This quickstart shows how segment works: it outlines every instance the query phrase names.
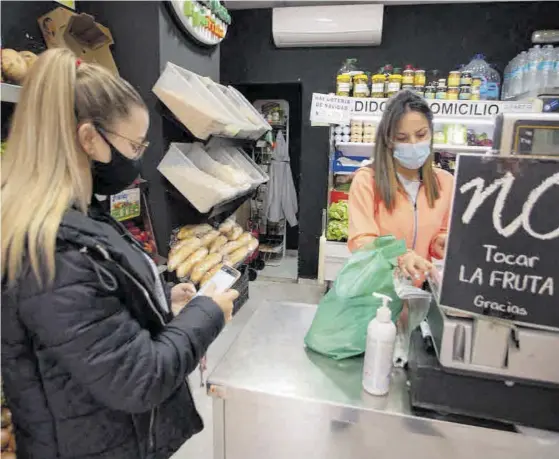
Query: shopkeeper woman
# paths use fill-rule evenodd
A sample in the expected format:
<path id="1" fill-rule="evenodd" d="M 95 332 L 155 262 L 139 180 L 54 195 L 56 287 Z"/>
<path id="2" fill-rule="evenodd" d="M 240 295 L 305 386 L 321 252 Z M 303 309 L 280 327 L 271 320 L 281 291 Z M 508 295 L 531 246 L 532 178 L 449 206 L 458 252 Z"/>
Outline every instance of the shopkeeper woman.
<path id="1" fill-rule="evenodd" d="M 378 127 L 372 166 L 359 169 L 353 180 L 349 194 L 349 247 L 352 252 L 363 247 L 379 236 L 392 235 L 398 239 L 405 240 L 408 252 L 399 259 L 399 266 L 405 274 L 418 280 L 432 267 L 431 258 L 443 258 L 447 235 L 448 224 L 453 188 L 453 175 L 434 166 L 432 146 L 433 132 L 433 114 L 424 99 L 409 91 L 401 91 L 389 101 Z"/>
<path id="2" fill-rule="evenodd" d="M 184 306 L 194 293 L 182 284 L 167 290 L 151 260 L 121 225 L 94 207 L 93 194 L 112 195 L 129 186 L 139 174 L 139 160 L 147 146 L 145 139 L 149 124 L 149 114 L 142 99 L 130 84 L 99 66 L 80 62 L 68 49 L 47 50 L 29 70 L 14 116 L 6 151 L 2 159 L 1 233 L 2 261 L 2 379 L 15 430 L 18 459 L 166 459 L 203 426 L 186 380 L 230 316 L 236 292 L 196 297 Z"/>

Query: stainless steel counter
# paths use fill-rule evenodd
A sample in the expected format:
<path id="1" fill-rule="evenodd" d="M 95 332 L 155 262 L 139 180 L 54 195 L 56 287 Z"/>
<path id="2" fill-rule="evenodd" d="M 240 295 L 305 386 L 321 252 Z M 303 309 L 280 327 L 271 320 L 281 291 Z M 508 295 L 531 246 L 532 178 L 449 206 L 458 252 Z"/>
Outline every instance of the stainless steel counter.
<path id="1" fill-rule="evenodd" d="M 305 350 L 303 339 L 314 317 L 315 306 L 290 303 L 274 303 L 260 306 L 209 378 L 209 392 L 214 398 L 214 459 L 292 459 L 399 458 L 412 457 L 416 459 L 470 459 L 476 455 L 482 459 L 559 459 L 559 441 L 555 438 L 547 439 L 414 416 L 411 412 L 404 371 L 394 371 L 391 389 L 387 397 L 372 397 L 361 389 L 362 358 L 336 362 Z"/>

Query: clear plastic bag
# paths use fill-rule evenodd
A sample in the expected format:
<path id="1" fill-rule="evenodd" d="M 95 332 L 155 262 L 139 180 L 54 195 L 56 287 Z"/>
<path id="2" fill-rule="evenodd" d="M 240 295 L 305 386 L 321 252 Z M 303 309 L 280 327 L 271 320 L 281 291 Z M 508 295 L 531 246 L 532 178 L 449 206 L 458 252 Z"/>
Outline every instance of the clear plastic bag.
<path id="1" fill-rule="evenodd" d="M 416 329 L 427 316 L 430 306 L 432 297 L 431 293 L 414 286 L 411 281 L 401 275 L 400 270 L 394 270 L 394 288 L 397 295 L 404 302 L 403 311 L 397 324 L 397 333 L 396 342 L 393 360 L 395 366 L 404 366 L 408 360 L 409 349 L 411 333 Z"/>

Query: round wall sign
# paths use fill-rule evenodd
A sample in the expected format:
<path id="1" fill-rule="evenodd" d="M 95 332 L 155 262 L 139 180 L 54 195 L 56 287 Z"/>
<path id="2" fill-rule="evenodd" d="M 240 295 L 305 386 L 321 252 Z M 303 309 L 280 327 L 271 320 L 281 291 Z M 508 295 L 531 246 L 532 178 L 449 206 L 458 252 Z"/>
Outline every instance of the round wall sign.
<path id="1" fill-rule="evenodd" d="M 173 12 L 177 18 L 182 29 L 186 32 L 198 42 L 208 46 L 214 46 L 220 43 L 226 35 L 228 27 L 231 23 L 231 17 L 225 7 L 217 0 L 204 1 L 188 0 L 172 0 L 168 2 Z"/>

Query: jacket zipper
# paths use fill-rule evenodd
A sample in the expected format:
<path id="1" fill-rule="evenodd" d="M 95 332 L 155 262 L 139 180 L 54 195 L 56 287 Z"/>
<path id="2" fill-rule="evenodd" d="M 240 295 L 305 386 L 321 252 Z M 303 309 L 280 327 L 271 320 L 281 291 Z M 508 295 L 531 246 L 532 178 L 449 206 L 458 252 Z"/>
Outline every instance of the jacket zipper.
<path id="1" fill-rule="evenodd" d="M 166 325 L 163 318 L 153 303 L 147 291 L 130 273 L 117 263 L 115 263 L 121 272 L 126 276 L 141 290 L 145 297 L 149 305 L 152 310 L 157 316 L 163 326 Z M 153 452 L 155 447 L 155 433 L 154 429 L 156 413 L 156 408 L 152 408 L 150 413 L 150 417 L 148 435 L 148 453 Z"/>
<path id="2" fill-rule="evenodd" d="M 417 240 L 418 228 L 418 211 L 417 202 L 419 198 L 420 190 L 421 192 L 422 182 L 418 189 L 417 194 L 414 201 L 412 198 L 406 191 L 406 194 L 411 204 L 412 204 L 413 208 L 414 219 L 412 235 L 412 250 L 415 250 Z"/>
<path id="3" fill-rule="evenodd" d="M 113 261 L 117 268 L 138 287 L 146 299 L 151 309 L 155 314 L 163 326 L 165 325 L 165 321 L 155 306 L 149 294 L 143 285 L 139 282 L 125 269 L 118 263 L 111 259 L 111 258 L 107 250 L 98 244 L 97 248 L 107 261 Z M 154 428 L 155 422 L 156 408 L 153 408 L 150 413 L 149 429 L 148 434 L 148 452 L 153 452 L 155 445 L 155 435 Z M 82 250 L 87 253 L 89 248 L 85 247 Z"/>

